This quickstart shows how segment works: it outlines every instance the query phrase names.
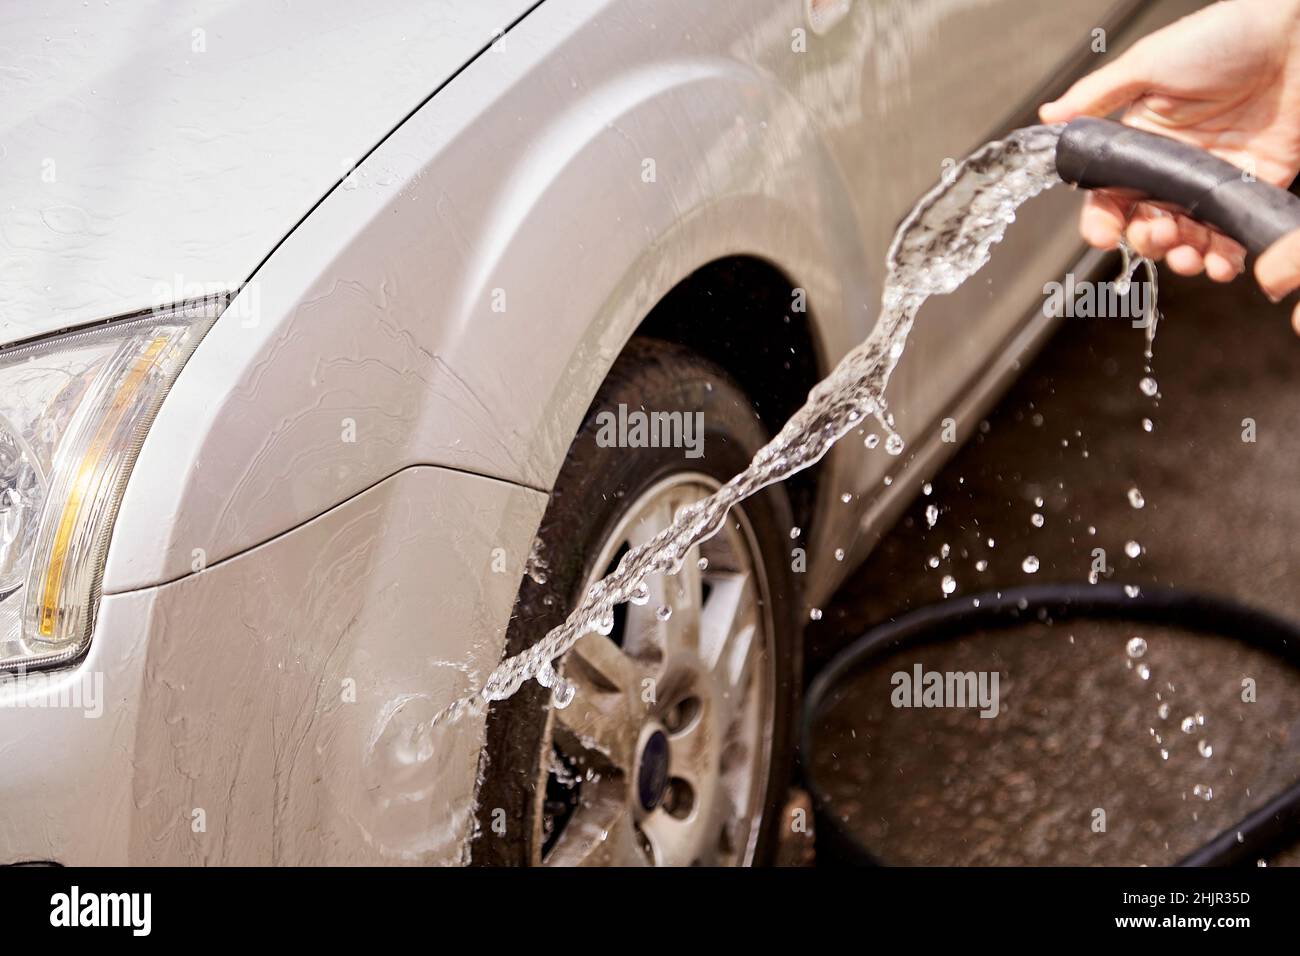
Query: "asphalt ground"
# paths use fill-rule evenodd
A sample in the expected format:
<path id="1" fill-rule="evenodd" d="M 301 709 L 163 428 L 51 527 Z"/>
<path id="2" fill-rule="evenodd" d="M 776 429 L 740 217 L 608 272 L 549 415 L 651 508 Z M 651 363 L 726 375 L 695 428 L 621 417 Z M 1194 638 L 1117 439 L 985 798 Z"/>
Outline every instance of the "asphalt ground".
<path id="1" fill-rule="evenodd" d="M 1087 583 L 1097 547 L 1105 550 L 1108 583 L 1173 586 L 1226 596 L 1300 619 L 1300 348 L 1283 307 L 1272 306 L 1245 280 L 1231 286 L 1161 275 L 1161 321 L 1152 366 L 1159 396 L 1142 393 L 1144 334 L 1122 319 L 1067 319 L 977 434 L 938 475 L 903 517 L 807 631 L 811 671 L 869 627 L 923 605 L 1026 584 Z M 1064 621 L 990 632 L 894 655 L 848 682 L 819 728 L 814 763 L 833 793 L 835 813 L 879 858 L 898 865 L 1171 864 L 1300 777 L 1300 673 L 1266 654 L 1231 640 L 1124 622 Z M 972 708 L 894 708 L 891 676 L 921 663 L 925 671 L 998 671 L 1001 711 L 985 720 Z M 1145 655 L 1134 661 L 1125 648 L 1135 635 L 1148 643 Z M 1300 862 L 1294 848 L 1269 861 L 1271 865 Z M 1243 700 L 1244 680 L 1253 681 L 1254 701 Z M 940 510 L 932 528 L 925 514 L 931 504 Z M 1138 489 L 1145 504 L 1135 509 L 1129 490 Z M 1024 570 L 1029 555 L 1039 559 L 1035 574 Z M 944 576 L 957 586 L 945 599 Z"/>

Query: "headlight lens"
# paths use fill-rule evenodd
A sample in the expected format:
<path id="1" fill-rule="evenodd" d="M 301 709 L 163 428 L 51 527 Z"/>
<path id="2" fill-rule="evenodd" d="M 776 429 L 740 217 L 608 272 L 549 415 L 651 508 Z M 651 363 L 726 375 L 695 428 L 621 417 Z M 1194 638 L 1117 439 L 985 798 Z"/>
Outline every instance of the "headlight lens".
<path id="1" fill-rule="evenodd" d="M 215 299 L 0 351 L 0 671 L 61 664 L 80 655 L 89 642 L 112 525 L 134 460 L 161 402 L 185 362 L 225 303 Z"/>

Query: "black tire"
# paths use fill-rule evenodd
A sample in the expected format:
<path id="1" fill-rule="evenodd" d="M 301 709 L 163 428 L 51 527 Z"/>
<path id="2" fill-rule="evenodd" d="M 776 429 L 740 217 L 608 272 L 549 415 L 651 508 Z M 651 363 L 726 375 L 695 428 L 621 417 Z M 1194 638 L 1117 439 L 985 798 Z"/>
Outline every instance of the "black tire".
<path id="1" fill-rule="evenodd" d="M 507 635 L 507 654 L 514 654 L 535 643 L 569 614 L 592 570 L 596 548 L 611 534 L 625 507 L 653 484 L 678 471 L 702 472 L 723 483 L 745 468 L 768 437 L 749 399 L 726 371 L 684 347 L 654 339 L 633 339 L 616 362 L 592 404 L 557 479 L 538 534 L 548 566 L 543 585 L 524 575 Z M 512 697 L 492 705 L 488 717 L 483 779 L 478 798 L 478 826 L 471 857 L 474 865 L 529 865 L 539 858 L 536 789 L 547 738 L 548 693 L 531 680 Z M 790 780 L 801 689 L 802 632 L 797 586 L 790 559 L 791 508 L 784 488 L 778 483 L 743 503 L 766 574 L 773 634 L 771 649 L 775 667 L 772 749 L 764 812 L 753 861 L 770 861 Z M 596 441 L 598 412 L 622 404 L 632 408 L 702 411 L 705 430 L 704 457 L 686 460 L 680 448 L 601 448 Z"/>

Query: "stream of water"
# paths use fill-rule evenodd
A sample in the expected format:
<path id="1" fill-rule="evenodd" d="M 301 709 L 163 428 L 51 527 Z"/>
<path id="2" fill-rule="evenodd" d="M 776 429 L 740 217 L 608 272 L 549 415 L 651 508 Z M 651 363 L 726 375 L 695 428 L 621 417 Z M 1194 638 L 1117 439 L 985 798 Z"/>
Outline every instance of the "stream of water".
<path id="1" fill-rule="evenodd" d="M 526 681 L 533 678 L 550 688 L 554 706 L 566 707 L 575 691 L 551 665 L 587 632 L 611 633 L 617 604 L 646 602 L 650 575 L 677 573 L 692 548 L 718 532 L 733 506 L 766 487 L 818 462 L 838 439 L 873 417 L 886 433 L 885 452 L 899 455 L 905 443 L 893 428 L 884 395 L 891 375 L 901 356 L 918 310 L 930 296 L 950 294 L 985 265 L 1023 203 L 1061 181 L 1055 170 L 1055 149 L 1063 126 L 1031 126 L 989 143 L 949 170 L 944 179 L 919 201 L 899 227 L 889 248 L 879 318 L 872 332 L 811 390 L 807 401 L 768 444 L 759 450 L 748 467 L 710 496 L 681 510 L 670 526 L 626 554 L 613 572 L 592 586 L 565 622 L 531 647 L 500 662 L 477 692 L 454 702 L 437 716 L 433 723 L 454 720 L 513 694 Z M 1131 277 L 1141 260 L 1127 260 L 1123 278 Z M 1155 328 L 1148 327 L 1148 347 Z"/>

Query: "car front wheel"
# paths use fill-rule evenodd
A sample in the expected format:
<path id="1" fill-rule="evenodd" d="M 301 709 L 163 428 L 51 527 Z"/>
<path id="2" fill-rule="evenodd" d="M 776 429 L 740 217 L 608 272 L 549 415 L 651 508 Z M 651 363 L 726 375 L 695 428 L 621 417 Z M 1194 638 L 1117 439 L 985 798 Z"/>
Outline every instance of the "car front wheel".
<path id="1" fill-rule="evenodd" d="M 800 685 L 797 604 L 788 548 L 792 518 L 784 488 L 773 486 L 733 510 L 719 533 L 691 550 L 678 574 L 650 578 L 648 601 L 619 605 L 611 634 L 587 633 L 556 665 L 577 693 L 562 710 L 533 681 L 489 712 L 485 775 L 479 794 L 479 826 L 472 859 L 482 864 L 607 865 L 743 865 L 765 860 L 774 846 L 779 811 L 789 780 L 793 722 Z M 682 347 L 659 341 L 634 339 L 611 371 L 566 458 L 539 532 L 536 556 L 521 586 L 507 640 L 510 654 L 532 645 L 564 619 L 591 585 L 613 569 L 625 553 L 666 528 L 680 509 L 708 495 L 745 466 L 767 438 L 748 398 L 723 370 Z M 614 412 L 628 410 L 699 413 L 703 428 L 702 456 L 674 447 L 620 447 L 601 439 L 602 412 Z"/>

